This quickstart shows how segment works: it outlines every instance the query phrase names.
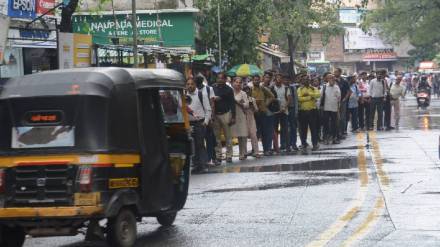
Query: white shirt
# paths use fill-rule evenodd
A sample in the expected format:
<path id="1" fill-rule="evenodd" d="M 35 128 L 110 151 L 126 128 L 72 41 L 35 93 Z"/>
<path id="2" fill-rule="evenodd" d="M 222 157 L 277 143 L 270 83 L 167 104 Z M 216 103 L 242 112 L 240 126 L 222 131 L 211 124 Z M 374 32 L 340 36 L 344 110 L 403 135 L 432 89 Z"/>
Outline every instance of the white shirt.
<path id="1" fill-rule="evenodd" d="M 202 93 L 203 103 L 201 102 L 198 93 L 198 89 L 196 89 L 193 93 L 189 92 L 186 94 L 191 98 L 191 102 L 192 103 L 187 106 L 193 111 L 192 117 L 191 115 L 193 121 L 194 119 L 195 121 L 204 119 L 204 124 L 208 124 L 211 118 L 211 114 L 212 110 L 207 95 L 206 95 Z"/>
<path id="2" fill-rule="evenodd" d="M 325 92 L 325 94 L 324 111 L 337 112 L 338 112 L 339 108 L 339 104 L 341 99 L 341 94 L 339 86 L 335 84 L 335 85 L 332 86 L 328 83 L 322 88 L 321 93 L 321 99 L 323 96 Z"/>
<path id="3" fill-rule="evenodd" d="M 386 83 L 385 81 L 377 80 L 377 78 L 370 80 L 370 82 L 369 89 L 371 97 L 376 98 L 384 97 L 386 94 L 386 88 L 384 88 L 385 83 Z"/>
<path id="4" fill-rule="evenodd" d="M 403 86 L 395 84 L 393 84 L 390 90 L 390 94 L 392 98 L 392 99 L 396 100 L 399 99 L 399 98 L 404 96 L 404 94 L 405 90 Z"/>

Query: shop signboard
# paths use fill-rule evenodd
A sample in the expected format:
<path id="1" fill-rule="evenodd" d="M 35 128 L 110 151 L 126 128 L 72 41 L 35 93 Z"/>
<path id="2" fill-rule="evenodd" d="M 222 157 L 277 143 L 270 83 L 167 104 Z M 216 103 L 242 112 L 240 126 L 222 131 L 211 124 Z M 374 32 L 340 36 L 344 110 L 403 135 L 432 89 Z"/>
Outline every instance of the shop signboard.
<path id="1" fill-rule="evenodd" d="M 36 10 L 37 14 L 41 15 L 46 13 L 49 15 L 53 15 L 53 13 L 47 13 L 50 10 L 55 7 L 55 0 L 36 0 L 37 6 L 36 5 Z"/>
<path id="2" fill-rule="evenodd" d="M 179 46 L 194 47 L 194 28 L 193 13 L 182 12 L 180 13 L 141 14 L 137 14 L 137 23 L 139 44 L 157 45 L 162 43 L 165 46 Z M 119 38 L 119 44 L 131 44 L 133 35 L 131 17 L 126 14 L 119 14 L 115 16 L 111 15 L 77 15 L 73 17 L 73 32 L 78 33 L 89 34 L 93 35 L 94 42 L 101 44 L 112 44 L 111 38 Z"/>
<path id="3" fill-rule="evenodd" d="M 91 56 L 92 44 L 93 44 L 91 35 L 83 34 L 74 34 L 73 37 L 73 43 L 74 47 L 73 54 L 73 59 L 74 67 L 90 67 L 91 65 Z"/>
<path id="4" fill-rule="evenodd" d="M 346 24 L 357 24 L 361 22 L 362 11 L 361 11 L 357 9 L 340 9 L 339 12 L 339 18 L 341 23 Z"/>
<path id="5" fill-rule="evenodd" d="M 8 15 L 13 18 L 22 18 L 31 19 L 35 18 L 36 14 L 36 0 L 8 0 Z"/>
<path id="6" fill-rule="evenodd" d="M 344 50 L 359 50 L 372 49 L 379 50 L 392 49 L 393 46 L 384 42 L 379 36 L 376 30 L 372 30 L 366 34 L 361 28 L 353 27 L 345 27 L 344 46 Z"/>
<path id="7" fill-rule="evenodd" d="M 62 69 L 67 69 L 72 68 L 74 67 L 73 62 L 73 56 L 74 58 L 73 52 L 74 48 L 73 41 L 73 35 L 75 34 L 69 33 L 59 33 L 59 51 L 58 49 L 59 55 L 59 68 Z"/>
<path id="8" fill-rule="evenodd" d="M 396 61 L 397 59 L 397 54 L 394 52 L 375 52 L 371 53 L 367 53 L 363 55 L 363 61 L 367 62 L 378 61 Z"/>
<path id="9" fill-rule="evenodd" d="M 0 27 L 3 27 L 1 28 L 0 29 L 0 64 L 1 66 L 4 62 L 4 55 L 6 47 L 8 34 L 9 31 L 10 19 L 8 16 L 2 15 L 0 13 Z"/>

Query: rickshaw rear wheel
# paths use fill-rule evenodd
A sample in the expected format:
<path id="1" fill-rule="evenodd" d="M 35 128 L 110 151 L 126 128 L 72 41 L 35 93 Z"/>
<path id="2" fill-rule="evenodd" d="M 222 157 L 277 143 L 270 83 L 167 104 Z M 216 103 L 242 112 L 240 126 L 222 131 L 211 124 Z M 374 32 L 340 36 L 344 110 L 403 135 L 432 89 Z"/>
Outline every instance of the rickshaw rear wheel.
<path id="1" fill-rule="evenodd" d="M 176 218 L 177 214 L 177 212 L 166 212 L 168 213 L 163 213 L 159 215 L 156 217 L 158 222 L 163 226 L 167 227 L 172 226 Z"/>
<path id="2" fill-rule="evenodd" d="M 10 227 L 4 226 L 0 228 L 1 230 L 0 246 L 5 247 L 22 247 L 25 241 L 25 235 L 26 235 L 22 227 Z"/>
<path id="3" fill-rule="evenodd" d="M 107 229 L 107 234 L 106 238 L 110 246 L 119 247 L 129 247 L 133 246 L 136 240 L 137 236 L 137 224 L 136 217 L 131 209 L 121 209 L 117 216 L 108 220 Z"/>

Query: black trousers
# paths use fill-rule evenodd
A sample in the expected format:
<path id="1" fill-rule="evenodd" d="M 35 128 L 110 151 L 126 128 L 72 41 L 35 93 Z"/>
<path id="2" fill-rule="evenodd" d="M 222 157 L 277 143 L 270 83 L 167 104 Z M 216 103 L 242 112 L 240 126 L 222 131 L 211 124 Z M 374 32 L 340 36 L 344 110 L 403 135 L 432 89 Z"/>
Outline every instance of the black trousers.
<path id="1" fill-rule="evenodd" d="M 303 147 L 307 146 L 307 140 L 308 130 L 310 129 L 313 147 L 318 145 L 318 138 L 319 118 L 319 114 L 317 109 L 313 110 L 303 111 L 299 111 L 300 134 L 300 136 L 301 142 Z"/>
<path id="2" fill-rule="evenodd" d="M 330 140 L 336 140 L 337 138 L 338 131 L 337 127 L 337 123 L 338 119 L 337 112 L 325 111 L 323 112 L 324 126 L 324 138 Z"/>
<path id="3" fill-rule="evenodd" d="M 371 108 L 371 102 L 364 102 L 360 104 L 359 105 L 358 111 L 359 127 L 362 128 L 372 128 L 372 123 L 370 118 Z"/>
<path id="4" fill-rule="evenodd" d="M 377 111 L 378 118 L 377 116 L 377 129 L 379 129 L 383 128 L 383 116 L 384 110 L 383 112 L 384 101 L 382 97 L 377 97 L 379 98 L 372 98 L 370 120 L 373 126 L 374 119 Z"/>
<path id="5" fill-rule="evenodd" d="M 390 96 L 387 96 L 384 105 L 384 124 L 387 128 L 391 127 L 391 101 Z"/>

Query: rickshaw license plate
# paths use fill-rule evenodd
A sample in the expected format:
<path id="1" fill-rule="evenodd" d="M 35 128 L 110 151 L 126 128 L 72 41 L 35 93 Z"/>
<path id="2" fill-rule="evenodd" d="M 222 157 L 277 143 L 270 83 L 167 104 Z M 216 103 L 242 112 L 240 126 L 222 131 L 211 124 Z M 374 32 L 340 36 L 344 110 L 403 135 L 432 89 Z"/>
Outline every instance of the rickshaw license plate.
<path id="1" fill-rule="evenodd" d="M 99 193 L 95 192 L 97 193 L 75 193 L 75 198 L 74 196 L 76 206 L 92 206 L 96 205 L 100 203 L 100 193 Z"/>
<path id="2" fill-rule="evenodd" d="M 138 178 L 120 178 L 116 179 L 110 179 L 109 182 L 109 187 L 110 189 L 125 188 L 134 188 L 139 186 L 139 183 Z"/>

